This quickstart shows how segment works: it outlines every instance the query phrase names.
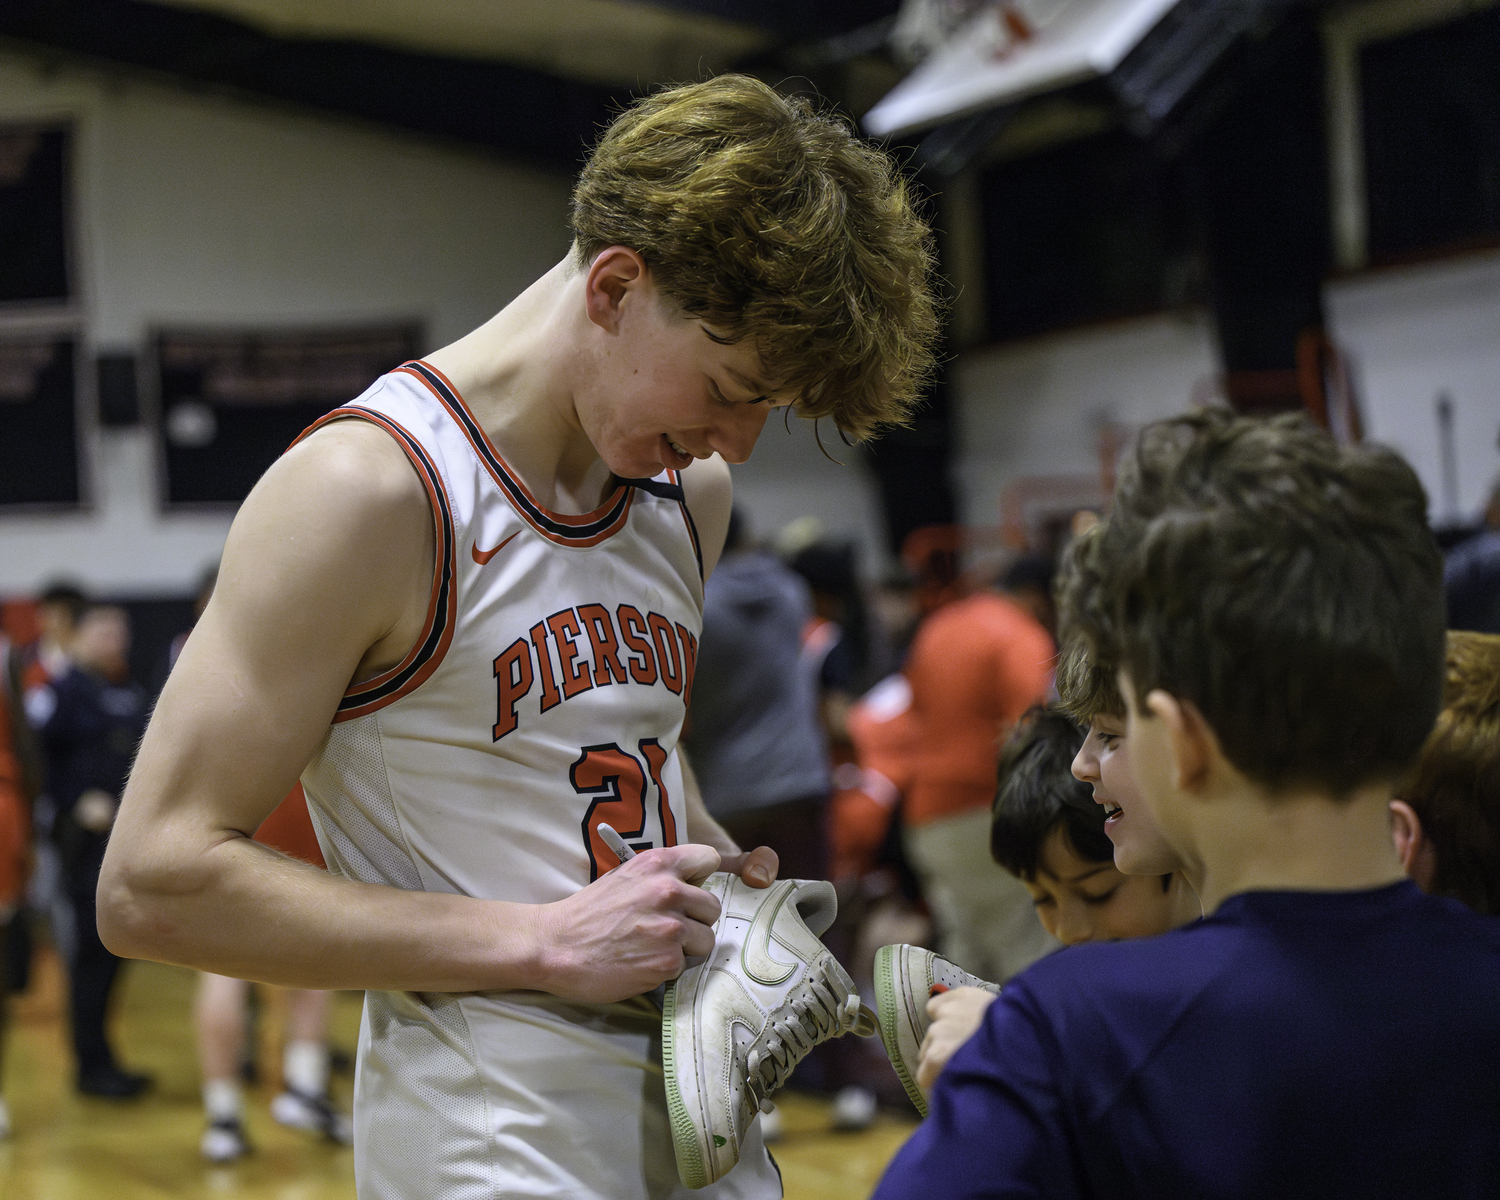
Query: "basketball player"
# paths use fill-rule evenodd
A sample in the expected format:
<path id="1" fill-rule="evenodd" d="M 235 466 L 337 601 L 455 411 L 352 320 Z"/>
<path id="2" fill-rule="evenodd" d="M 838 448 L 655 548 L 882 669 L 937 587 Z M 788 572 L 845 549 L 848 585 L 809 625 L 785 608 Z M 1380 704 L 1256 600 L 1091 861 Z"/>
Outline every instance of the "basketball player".
<path id="1" fill-rule="evenodd" d="M 788 403 L 858 439 L 906 415 L 929 365 L 934 325 L 928 237 L 886 155 L 857 142 L 846 128 L 748 78 L 730 76 L 657 94 L 626 110 L 604 134 L 574 191 L 574 251 L 485 325 L 422 362 L 405 365 L 317 425 L 270 469 L 241 508 L 225 549 L 218 589 L 163 692 L 123 805 L 100 890 L 103 934 L 116 951 L 289 986 L 368 989 L 356 1091 L 356 1174 L 360 1197 L 658 1197 L 677 1191 L 659 1055 L 661 1015 L 645 996 L 710 949 L 718 902 L 694 884 L 721 867 L 764 887 L 777 871 L 770 850 L 743 852 L 706 815 L 676 744 L 691 684 L 706 577 L 722 544 L 731 505 L 727 463 L 747 459 L 771 407 Z M 248 837 L 301 775 L 330 871 L 286 859 Z M 763 1148 L 748 1141 L 713 1196 L 779 1196 L 779 1179 Z M 606 823 L 639 853 L 621 866 L 597 830 Z"/>

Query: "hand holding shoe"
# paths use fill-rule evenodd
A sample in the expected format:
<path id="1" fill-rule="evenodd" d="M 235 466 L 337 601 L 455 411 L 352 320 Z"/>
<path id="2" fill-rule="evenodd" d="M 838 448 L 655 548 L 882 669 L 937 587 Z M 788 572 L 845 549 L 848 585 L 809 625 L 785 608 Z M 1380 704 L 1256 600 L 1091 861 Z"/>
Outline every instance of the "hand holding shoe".
<path id="1" fill-rule="evenodd" d="M 718 870 L 737 876 L 750 887 L 761 888 L 769 887 L 778 878 L 779 860 L 775 851 L 765 845 L 749 851 L 734 855 L 724 855 Z"/>
<path id="2" fill-rule="evenodd" d="M 926 1010 L 932 1022 L 921 1043 L 916 1080 L 922 1089 L 929 1092 L 943 1068 L 955 1053 L 979 1028 L 989 1007 L 998 998 L 994 993 L 977 987 L 966 986 L 936 994 L 928 1000 Z"/>
<path id="3" fill-rule="evenodd" d="M 714 946 L 713 926 L 721 911 L 718 898 L 698 886 L 720 867 L 720 854 L 710 846 L 692 844 L 643 851 L 571 896 L 536 909 L 539 967 L 535 977 L 541 989 L 563 998 L 597 1002 L 617 1001 L 648 992 L 681 974 L 689 957 L 706 957 Z"/>

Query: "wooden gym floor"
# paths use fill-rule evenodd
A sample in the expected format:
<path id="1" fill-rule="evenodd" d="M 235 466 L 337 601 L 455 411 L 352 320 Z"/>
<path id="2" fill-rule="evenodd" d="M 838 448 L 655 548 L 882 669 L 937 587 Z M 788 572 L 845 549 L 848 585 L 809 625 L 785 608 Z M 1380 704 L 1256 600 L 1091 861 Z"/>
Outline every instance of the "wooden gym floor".
<path id="1" fill-rule="evenodd" d="M 55 955 L 43 948 L 29 992 L 12 1000 L 12 1022 L 3 1083 L 15 1133 L 0 1145 L 0 1198 L 15 1200 L 354 1200 L 352 1152 L 278 1126 L 268 1115 L 269 1100 L 279 1086 L 278 1071 L 281 1004 L 271 988 L 260 1021 L 262 1081 L 247 1092 L 247 1128 L 257 1152 L 235 1164 L 215 1167 L 199 1158 L 198 1143 L 203 1125 L 189 1015 L 194 979 L 191 971 L 149 963 L 130 963 L 121 984 L 116 1044 L 126 1065 L 154 1073 L 157 1086 L 141 1101 L 117 1103 L 80 1097 L 73 1089 L 60 972 Z M 772 1148 L 785 1179 L 787 1200 L 854 1200 L 868 1196 L 889 1158 L 914 1127 L 916 1118 L 881 1113 L 872 1129 L 854 1135 L 829 1131 L 827 1103 L 805 1095 L 785 1094 L 780 1099 L 786 1135 Z M 359 1022 L 360 996 L 342 992 L 334 1010 L 333 1043 L 353 1051 Z M 348 1101 L 348 1077 L 335 1080 L 335 1094 Z"/>

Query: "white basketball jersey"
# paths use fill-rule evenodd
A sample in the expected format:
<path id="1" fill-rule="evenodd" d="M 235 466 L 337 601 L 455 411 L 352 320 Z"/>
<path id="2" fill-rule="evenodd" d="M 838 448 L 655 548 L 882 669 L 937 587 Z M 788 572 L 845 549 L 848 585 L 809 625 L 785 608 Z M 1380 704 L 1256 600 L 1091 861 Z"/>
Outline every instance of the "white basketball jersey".
<path id="1" fill-rule="evenodd" d="M 316 423 L 360 417 L 385 429 L 400 444 L 426 487 L 435 518 L 436 560 L 426 627 L 405 661 L 346 692 L 330 730 L 302 778 L 329 870 L 363 882 L 533 904 L 564 899 L 618 863 L 596 832 L 605 821 L 639 850 L 684 839 L 685 815 L 677 743 L 691 686 L 703 605 L 701 553 L 676 473 L 619 485 L 596 511 L 580 516 L 549 512 L 508 468 L 448 380 L 424 362 L 412 362 L 381 378 L 359 398 Z M 569 1004 L 541 993 L 421 994 L 369 992 L 356 1087 L 356 1173 L 361 1200 L 424 1196 L 666 1196 L 676 1189 L 661 1083 L 658 1011 L 645 999 L 617 1005 Z M 777 1177 L 753 1170 L 725 1195 L 779 1196 Z"/>

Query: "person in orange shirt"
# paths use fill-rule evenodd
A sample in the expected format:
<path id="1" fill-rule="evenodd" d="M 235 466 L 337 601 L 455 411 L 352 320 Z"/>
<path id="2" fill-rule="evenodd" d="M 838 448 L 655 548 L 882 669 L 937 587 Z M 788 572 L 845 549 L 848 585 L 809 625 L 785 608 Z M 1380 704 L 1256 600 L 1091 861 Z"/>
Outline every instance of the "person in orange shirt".
<path id="1" fill-rule="evenodd" d="M 906 854 L 920 881 L 937 930 L 939 953 L 972 974 L 1002 983 L 1059 945 L 1042 927 L 1024 884 L 996 866 L 989 855 L 989 826 L 1000 744 L 1024 712 L 1045 700 L 1051 684 L 1056 649 L 1046 628 L 1020 605 L 999 591 L 986 590 L 949 603 L 927 617 L 913 641 L 904 672 L 911 688 L 909 724 L 915 734 L 902 810 Z"/>

